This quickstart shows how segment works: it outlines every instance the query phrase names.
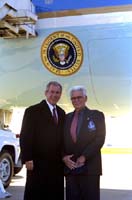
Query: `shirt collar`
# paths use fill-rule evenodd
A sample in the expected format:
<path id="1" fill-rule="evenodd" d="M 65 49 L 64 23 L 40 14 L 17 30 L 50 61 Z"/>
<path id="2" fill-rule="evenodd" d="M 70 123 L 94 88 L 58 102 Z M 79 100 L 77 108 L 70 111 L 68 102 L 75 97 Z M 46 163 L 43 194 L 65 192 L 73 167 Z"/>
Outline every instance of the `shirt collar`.
<path id="1" fill-rule="evenodd" d="M 51 112 L 52 114 L 53 112 L 53 108 L 56 108 L 56 105 L 52 106 L 54 105 L 50 104 L 46 99 L 46 103 L 47 103 L 49 108 Z"/>

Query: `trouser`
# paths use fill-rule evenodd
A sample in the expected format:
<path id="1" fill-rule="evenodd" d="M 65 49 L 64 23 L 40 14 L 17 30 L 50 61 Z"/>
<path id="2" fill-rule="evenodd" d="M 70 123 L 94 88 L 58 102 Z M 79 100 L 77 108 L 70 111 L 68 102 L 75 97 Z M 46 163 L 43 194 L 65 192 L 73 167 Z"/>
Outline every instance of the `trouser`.
<path id="1" fill-rule="evenodd" d="M 66 200 L 100 200 L 100 176 L 96 175 L 97 176 L 89 175 L 76 175 L 72 176 L 66 176 Z"/>
<path id="2" fill-rule="evenodd" d="M 54 199 L 59 200 L 59 199 L 63 200 L 64 198 L 64 179 L 63 174 L 61 175 L 50 175 L 48 174 L 46 175 L 42 173 L 40 175 L 40 171 L 36 171 L 38 172 L 29 172 L 27 173 L 27 177 L 24 194 L 24 199 L 22 200 L 38 200 L 43 199 L 52 200 Z"/>

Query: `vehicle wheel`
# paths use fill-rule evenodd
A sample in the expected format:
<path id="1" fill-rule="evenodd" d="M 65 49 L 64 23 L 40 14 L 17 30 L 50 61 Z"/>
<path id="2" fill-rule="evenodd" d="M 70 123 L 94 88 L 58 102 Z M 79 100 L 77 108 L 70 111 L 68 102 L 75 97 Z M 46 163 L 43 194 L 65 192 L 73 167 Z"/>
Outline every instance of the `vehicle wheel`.
<path id="1" fill-rule="evenodd" d="M 13 161 L 11 155 L 6 151 L 4 151 L 0 153 L 0 177 L 2 181 L 5 188 L 9 186 L 10 183 L 14 173 L 14 166 Z"/>

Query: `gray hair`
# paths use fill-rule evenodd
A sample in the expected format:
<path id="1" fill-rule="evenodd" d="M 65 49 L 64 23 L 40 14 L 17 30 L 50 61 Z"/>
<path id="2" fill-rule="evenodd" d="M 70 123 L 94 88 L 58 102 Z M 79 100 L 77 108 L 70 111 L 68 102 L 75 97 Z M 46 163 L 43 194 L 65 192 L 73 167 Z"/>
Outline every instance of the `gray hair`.
<path id="1" fill-rule="evenodd" d="M 70 92 L 70 97 L 71 97 L 73 92 L 76 91 L 81 91 L 85 97 L 86 95 L 87 97 L 87 93 L 86 90 L 84 86 L 81 86 L 77 85 L 79 86 L 74 86 L 71 88 L 69 94 Z"/>
<path id="2" fill-rule="evenodd" d="M 48 91 L 50 86 L 52 85 L 60 87 L 61 92 L 62 90 L 62 85 L 56 81 L 50 81 L 46 86 L 46 91 Z"/>

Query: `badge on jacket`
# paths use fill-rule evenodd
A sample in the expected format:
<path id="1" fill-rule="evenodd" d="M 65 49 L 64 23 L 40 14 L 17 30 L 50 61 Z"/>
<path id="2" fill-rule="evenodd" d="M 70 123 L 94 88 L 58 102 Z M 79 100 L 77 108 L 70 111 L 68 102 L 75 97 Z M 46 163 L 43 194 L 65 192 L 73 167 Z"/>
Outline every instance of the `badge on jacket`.
<path id="1" fill-rule="evenodd" d="M 88 127 L 89 131 L 95 131 L 96 129 L 95 123 L 91 120 L 88 122 Z"/>

